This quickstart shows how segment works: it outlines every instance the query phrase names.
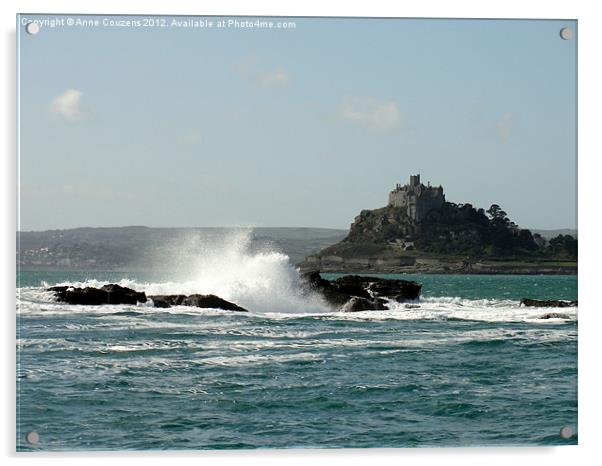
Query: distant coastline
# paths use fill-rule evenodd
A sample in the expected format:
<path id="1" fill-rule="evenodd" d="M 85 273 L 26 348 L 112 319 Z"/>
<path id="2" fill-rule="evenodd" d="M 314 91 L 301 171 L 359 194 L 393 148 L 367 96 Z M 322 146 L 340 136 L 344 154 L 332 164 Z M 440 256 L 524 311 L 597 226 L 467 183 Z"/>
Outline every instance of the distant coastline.
<path id="1" fill-rule="evenodd" d="M 382 274 L 420 274 L 509 275 L 576 275 L 578 271 L 577 261 L 552 261 L 532 262 L 517 260 L 479 260 L 472 262 L 464 260 L 456 260 L 448 258 L 428 258 L 415 257 L 406 259 L 408 263 L 403 265 L 376 259 L 357 259 L 341 260 L 317 259 L 309 258 L 299 265 L 302 271 L 318 270 L 322 272 L 333 273 L 358 273 L 363 274 L 367 273 Z"/>
<path id="2" fill-rule="evenodd" d="M 232 247 L 243 247 L 252 252 L 268 250 L 285 253 L 293 264 L 301 263 L 304 258 L 340 241 L 348 234 L 348 230 L 323 228 L 295 227 L 265 227 L 249 228 L 241 227 L 157 228 L 141 226 L 120 227 L 89 227 L 55 230 L 17 232 L 16 262 L 18 270 L 39 271 L 121 271 L 125 272 L 148 271 L 163 271 L 171 269 L 181 269 L 184 263 L 207 254 L 209 250 L 224 246 L 225 241 Z"/>
<path id="3" fill-rule="evenodd" d="M 81 228 L 32 232 L 18 232 L 17 268 L 22 271 L 59 272 L 88 271 L 117 272 L 166 271 L 161 260 L 156 258 L 158 246 L 164 255 L 175 254 L 174 249 L 182 245 L 182 239 L 205 234 L 212 236 L 240 230 L 242 228 L 157 228 L 132 226 L 108 228 Z M 257 249 L 267 246 L 288 255 L 292 263 L 300 267 L 302 271 L 317 269 L 326 272 L 355 273 L 417 273 L 440 274 L 577 274 L 577 261 L 551 261 L 531 262 L 522 260 L 472 261 L 467 265 L 464 257 L 439 257 L 416 251 L 408 251 L 400 258 L 390 260 L 373 257 L 339 258 L 334 259 L 325 257 L 318 261 L 312 259 L 319 251 L 340 241 L 348 234 L 348 230 L 341 229 L 289 227 L 254 228 L 249 247 Z M 533 230 L 547 239 L 562 233 L 577 236 L 576 230 L 564 229 L 560 230 Z"/>

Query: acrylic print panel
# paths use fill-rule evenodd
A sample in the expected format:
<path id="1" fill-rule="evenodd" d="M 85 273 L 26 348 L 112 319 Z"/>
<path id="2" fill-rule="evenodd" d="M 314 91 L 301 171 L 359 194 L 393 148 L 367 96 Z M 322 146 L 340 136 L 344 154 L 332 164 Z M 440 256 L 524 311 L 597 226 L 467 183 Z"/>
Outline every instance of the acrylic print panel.
<path id="1" fill-rule="evenodd" d="M 17 260 L 17 450 L 103 450 L 515 446 L 577 444 L 576 20 L 511 20 L 18 15 L 19 209 Z"/>

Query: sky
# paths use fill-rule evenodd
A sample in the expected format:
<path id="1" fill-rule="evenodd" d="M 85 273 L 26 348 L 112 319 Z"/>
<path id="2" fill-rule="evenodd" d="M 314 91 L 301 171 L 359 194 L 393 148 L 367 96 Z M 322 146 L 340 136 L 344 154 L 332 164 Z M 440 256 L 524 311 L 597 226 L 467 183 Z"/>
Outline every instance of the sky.
<path id="1" fill-rule="evenodd" d="M 389 191 L 419 172 L 423 182 L 443 186 L 447 200 L 486 208 L 497 202 L 521 228 L 576 228 L 576 22 L 567 20 L 459 20 L 433 19 L 260 18 L 265 21 L 296 23 L 288 28 L 217 27 L 218 21 L 235 18 L 196 18 L 212 22 L 211 27 L 182 27 L 192 18 L 25 15 L 18 20 L 19 194 L 19 229 L 23 231 L 95 226 L 207 227 L 218 226 L 309 227 L 347 228 L 361 210 L 386 206 Z M 48 20 L 37 34 L 26 34 L 23 24 L 29 20 Z M 59 25 L 76 19 L 99 20 L 99 26 Z M 573 29 L 573 38 L 564 41 L 558 32 L 565 27 Z"/>

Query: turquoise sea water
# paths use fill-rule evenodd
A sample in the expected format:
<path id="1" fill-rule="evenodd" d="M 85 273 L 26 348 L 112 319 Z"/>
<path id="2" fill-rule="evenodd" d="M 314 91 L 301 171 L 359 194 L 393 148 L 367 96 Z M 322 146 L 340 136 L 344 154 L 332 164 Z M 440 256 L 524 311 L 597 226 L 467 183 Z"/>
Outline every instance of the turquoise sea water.
<path id="1" fill-rule="evenodd" d="M 576 276 L 533 276 L 431 275 L 395 276 L 423 283 L 423 297 L 411 307 L 400 305 L 391 310 L 346 314 L 329 311 L 320 304 L 295 295 L 295 273 L 263 262 L 226 284 L 212 275 L 185 282 L 170 281 L 167 275 L 136 273 L 89 273 L 21 272 L 18 278 L 17 450 L 59 450 L 404 447 L 511 445 L 557 445 L 577 443 L 577 433 L 565 440 L 558 433 L 564 425 L 577 430 L 577 309 L 543 309 L 518 307 L 519 298 L 577 299 Z M 97 285 L 112 281 L 151 293 L 213 291 L 252 310 L 245 314 L 181 307 L 157 310 L 149 306 L 73 306 L 56 303 L 43 287 L 58 283 Z M 23 440 L 28 431 L 37 431 L 41 440 L 34 446 Z M 564 318 L 540 320 L 546 312 L 563 312 Z"/>

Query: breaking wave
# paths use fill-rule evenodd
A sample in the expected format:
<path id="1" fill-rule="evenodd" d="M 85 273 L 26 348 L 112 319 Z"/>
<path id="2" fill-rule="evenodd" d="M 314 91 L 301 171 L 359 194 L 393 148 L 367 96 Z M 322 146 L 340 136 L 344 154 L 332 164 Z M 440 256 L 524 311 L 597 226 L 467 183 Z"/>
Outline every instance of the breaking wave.
<path id="1" fill-rule="evenodd" d="M 300 285 L 300 275 L 286 254 L 268 249 L 257 251 L 251 251 L 251 230 L 242 230 L 208 242 L 205 238 L 191 237 L 178 248 L 179 253 L 171 259 L 172 264 L 164 264 L 166 269 L 176 270 L 174 280 L 159 282 L 139 282 L 128 278 L 117 281 L 119 285 L 142 291 L 149 295 L 172 294 L 213 294 L 251 310 L 262 312 L 291 313 L 308 312 L 326 312 L 332 310 L 317 296 L 306 293 Z M 110 282 L 97 280 L 87 280 L 83 282 L 64 282 L 57 285 L 65 285 L 99 287 Z M 46 300 L 48 296 L 42 295 L 36 299 Z"/>
<path id="2" fill-rule="evenodd" d="M 406 304 L 389 301 L 389 310 L 352 313 L 335 312 L 317 295 L 308 293 L 301 287 L 299 270 L 294 267 L 287 255 L 269 248 L 253 251 L 251 247 L 251 230 L 242 230 L 210 241 L 205 238 L 190 238 L 178 247 L 171 264 L 165 264 L 166 269 L 177 270 L 170 280 L 152 282 L 130 279 L 112 280 L 120 285 L 144 292 L 148 295 L 173 294 L 214 294 L 250 310 L 252 315 L 280 319 L 300 317 L 320 317 L 342 319 L 448 320 L 453 319 L 492 322 L 518 322 L 523 321 L 554 322 L 577 321 L 577 308 L 541 308 L 520 306 L 519 301 L 506 299 L 471 299 L 456 297 L 422 297 L 418 302 Z M 40 287 L 27 287 L 18 289 L 18 307 L 20 312 L 68 313 L 73 312 L 90 312 L 117 313 L 132 312 L 132 306 L 75 306 L 55 302 L 53 293 L 44 290 L 52 284 L 42 283 Z M 60 285 L 100 287 L 110 282 L 92 279 L 83 281 L 56 283 Z M 183 306 L 176 306 L 161 312 L 189 314 L 215 312 Z M 136 307 L 136 312 L 157 312 L 150 302 Z M 551 311 L 559 315 L 545 320 L 540 319 Z"/>

